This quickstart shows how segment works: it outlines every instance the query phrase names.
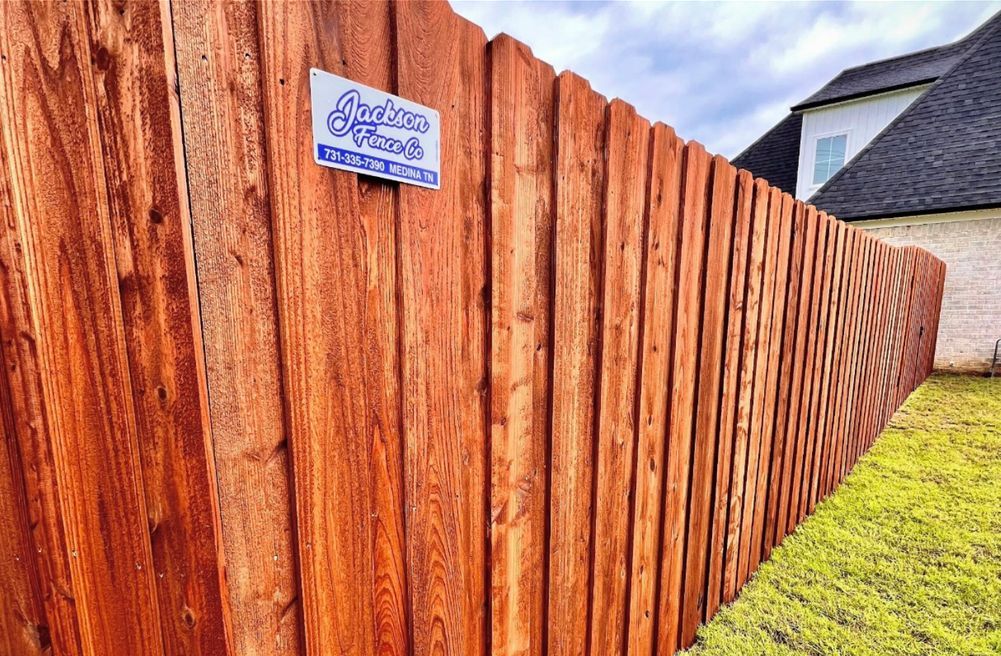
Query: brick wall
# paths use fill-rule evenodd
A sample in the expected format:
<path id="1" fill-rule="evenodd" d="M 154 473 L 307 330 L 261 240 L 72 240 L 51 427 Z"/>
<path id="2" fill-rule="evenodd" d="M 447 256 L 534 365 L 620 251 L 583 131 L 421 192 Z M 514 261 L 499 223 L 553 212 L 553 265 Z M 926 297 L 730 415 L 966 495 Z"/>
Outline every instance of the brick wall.
<path id="1" fill-rule="evenodd" d="M 935 363 L 935 369 L 984 372 L 989 368 L 995 341 L 1001 337 L 1001 211 L 994 211 L 995 217 L 915 225 L 866 226 L 874 235 L 896 245 L 916 245 L 927 249 L 946 262 L 947 272 Z"/>

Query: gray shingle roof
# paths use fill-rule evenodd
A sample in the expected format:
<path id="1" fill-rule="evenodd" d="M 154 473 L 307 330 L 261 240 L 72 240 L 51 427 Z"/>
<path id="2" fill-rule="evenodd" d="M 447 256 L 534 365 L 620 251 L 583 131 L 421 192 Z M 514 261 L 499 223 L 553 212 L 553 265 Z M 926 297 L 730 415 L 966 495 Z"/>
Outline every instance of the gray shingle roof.
<path id="1" fill-rule="evenodd" d="M 977 31 L 980 37 L 948 72 L 811 197 L 810 202 L 844 220 L 906 215 L 1001 205 L 1001 17 L 1000 13 L 984 25 L 991 29 Z"/>
<path id="2" fill-rule="evenodd" d="M 932 49 L 893 59 L 845 70 L 818 91 L 791 109 L 798 111 L 853 99 L 879 92 L 885 92 L 930 83 L 953 67 L 966 52 L 966 48 L 959 49 L 954 45 Z"/>
<path id="3" fill-rule="evenodd" d="M 996 20 L 996 15 L 965 37 L 953 43 L 846 69 L 811 96 L 791 108 L 794 112 L 869 95 L 879 92 L 885 92 L 933 82 L 954 67 L 970 48 L 976 44 Z"/>
<path id="4" fill-rule="evenodd" d="M 968 36 L 952 44 L 846 70 L 803 103 L 736 158 L 733 163 L 792 193 L 796 188 L 802 115 L 797 110 L 930 82 L 934 83 L 808 200 L 844 220 L 852 220 L 1001 206 L 1001 11 Z"/>
<path id="5" fill-rule="evenodd" d="M 802 119 L 802 114 L 795 113 L 789 115 L 733 160 L 734 166 L 752 171 L 756 176 L 764 178 L 777 187 L 794 192 L 796 187 Z"/>

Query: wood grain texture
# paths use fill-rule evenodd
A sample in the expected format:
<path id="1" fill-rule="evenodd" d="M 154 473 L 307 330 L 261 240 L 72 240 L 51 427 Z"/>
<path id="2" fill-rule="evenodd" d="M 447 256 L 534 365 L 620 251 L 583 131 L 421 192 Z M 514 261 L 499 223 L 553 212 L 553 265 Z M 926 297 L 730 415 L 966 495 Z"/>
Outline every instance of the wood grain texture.
<path id="1" fill-rule="evenodd" d="M 550 134 L 553 122 L 555 73 L 551 67 L 535 60 L 527 46 L 503 35 L 490 44 L 491 84 L 491 160 L 490 181 L 491 279 L 491 494 L 491 652 L 515 656 L 544 653 L 546 590 L 549 444 L 550 334 L 552 302 L 551 271 L 553 252 L 553 142 Z"/>
<path id="2" fill-rule="evenodd" d="M 775 421 L 774 454 L 768 492 L 768 505 L 766 518 L 762 559 L 768 559 L 775 545 L 783 494 L 788 494 L 787 475 L 790 469 L 789 461 L 793 458 L 795 435 L 791 423 L 792 408 L 799 400 L 792 397 L 799 394 L 798 388 L 794 389 L 797 346 L 800 330 L 799 322 L 801 299 L 809 296 L 802 291 L 806 229 L 806 218 L 805 205 L 799 201 L 794 201 L 792 209 L 792 226 L 785 304 L 785 316 L 783 328 Z"/>
<path id="3" fill-rule="evenodd" d="M 406 571 L 403 550 L 403 480 L 397 338 L 395 201 L 390 187 L 315 165 L 310 120 L 310 67 L 317 67 L 386 89 L 393 75 L 385 58 L 373 55 L 391 48 L 390 17 L 387 5 L 298 5 L 262 11 L 259 19 L 272 212 L 283 376 L 295 489 L 298 555 L 306 653 L 319 654 L 333 650 L 344 654 L 407 653 Z"/>
<path id="4" fill-rule="evenodd" d="M 762 276 L 768 225 L 768 206 L 769 194 L 767 184 L 760 180 L 754 180 L 753 195 L 749 200 L 751 228 L 751 239 L 745 284 L 744 319 L 740 365 L 740 379 L 736 402 L 737 406 L 733 453 L 733 464 L 726 544 L 723 585 L 723 603 L 728 603 L 734 599 L 740 586 L 739 579 L 744 504 L 749 454 L 749 439 L 758 348 L 758 325 L 761 315 Z"/>
<path id="5" fill-rule="evenodd" d="M 854 414 L 852 425 L 853 459 L 857 461 L 862 453 L 866 404 L 870 385 L 867 384 L 869 372 L 867 368 L 871 351 L 874 347 L 873 332 L 875 328 L 875 285 L 877 280 L 885 274 L 890 280 L 895 278 L 897 262 L 897 257 L 884 257 L 884 251 L 875 240 L 867 236 L 871 246 L 868 264 L 868 271 L 864 282 L 861 318 L 862 326 L 862 338 L 859 343 L 858 374 Z"/>
<path id="6" fill-rule="evenodd" d="M 865 372 L 864 365 L 868 343 L 870 338 L 869 325 L 872 288 L 877 268 L 881 269 L 884 265 L 889 273 L 891 265 L 889 261 L 883 263 L 879 261 L 879 253 L 876 241 L 863 231 L 859 237 L 860 243 L 859 282 L 858 298 L 856 299 L 855 338 L 851 356 L 853 365 L 849 380 L 848 401 L 848 415 L 846 419 L 846 454 L 842 481 L 852 469 L 859 456 L 858 445 L 859 424 L 862 394 L 865 384 Z"/>
<path id="7" fill-rule="evenodd" d="M 301 653 L 301 619 L 292 530 L 293 516 L 286 425 L 283 411 L 273 247 L 258 34 L 258 4 L 217 2 L 180 2 L 172 5 L 194 244 L 209 395 L 209 407 L 218 482 L 227 585 L 233 630 L 232 652 L 252 656 L 288 656 Z"/>
<path id="8" fill-rule="evenodd" d="M 823 339 L 823 364 L 820 374 L 822 383 L 819 395 L 818 419 L 816 424 L 817 444 L 812 472 L 810 495 L 808 501 L 808 513 L 812 515 L 819 500 L 829 446 L 827 428 L 832 400 L 833 371 L 835 348 L 835 336 L 839 334 L 840 308 L 840 301 L 842 289 L 842 273 L 846 243 L 846 230 L 844 224 L 832 218 L 833 228 L 835 232 L 835 248 L 830 287 L 826 326 Z"/>
<path id="9" fill-rule="evenodd" d="M 823 292 L 826 258 L 828 230 L 827 225 L 819 216 L 814 208 L 807 207 L 807 221 L 813 224 L 816 233 L 811 294 L 809 301 L 809 319 L 807 325 L 807 340 L 803 370 L 802 396 L 797 424 L 797 454 L 793 477 L 793 487 L 790 493 L 790 503 L 787 527 L 787 532 L 791 532 L 802 519 L 801 509 L 803 505 L 804 489 L 809 487 L 803 483 L 809 474 L 814 435 L 810 427 L 811 416 L 814 396 L 814 381 L 816 377 L 816 369 L 814 365 L 818 348 L 817 332 L 820 322 L 820 306 Z"/>
<path id="10" fill-rule="evenodd" d="M 818 248 L 818 253 L 824 252 L 824 259 L 815 286 L 818 292 L 814 318 L 811 331 L 813 335 L 814 349 L 808 352 L 808 374 L 811 378 L 810 389 L 810 401 L 806 409 L 807 415 L 801 429 L 806 435 L 802 480 L 797 510 L 796 525 L 809 513 L 809 502 L 811 491 L 811 482 L 816 466 L 816 455 L 818 450 L 817 427 L 819 422 L 817 418 L 821 396 L 822 375 L 828 316 L 835 247 L 835 223 L 823 213 L 818 213 L 819 228 L 824 234 L 824 249 Z"/>
<path id="11" fill-rule="evenodd" d="M 754 284 L 759 287 L 758 299 L 759 315 L 756 330 L 751 336 L 755 350 L 754 366 L 752 370 L 753 389 L 747 433 L 747 463 L 743 486 L 737 579 L 737 586 L 742 587 L 753 571 L 753 544 L 755 520 L 755 505 L 757 494 L 768 392 L 768 369 L 770 362 L 770 342 L 772 327 L 772 309 L 780 227 L 781 193 L 777 188 L 763 188 L 755 200 L 756 219 L 766 224 L 760 275 L 755 278 Z"/>
<path id="12" fill-rule="evenodd" d="M 894 323 L 896 311 L 904 318 L 901 325 L 899 346 L 878 349 L 874 352 L 870 368 L 872 380 L 885 380 L 886 376 L 894 377 L 888 371 L 898 359 L 902 360 L 898 376 L 907 375 L 905 366 L 910 347 L 911 327 L 914 323 L 912 312 L 912 286 L 915 273 L 915 251 L 909 248 L 904 248 L 904 269 L 895 275 L 888 271 L 882 271 L 879 281 L 877 307 L 873 340 L 878 345 L 887 345 L 888 341 L 882 338 L 882 331 Z M 870 447 L 879 432 L 880 403 L 885 397 L 874 385 L 867 404 L 866 415 L 866 450 Z M 880 258 L 885 261 L 890 255 L 887 249 L 880 247 Z M 894 312 L 885 311 L 888 298 L 893 299 Z M 900 388 L 900 404 L 907 398 L 908 390 Z"/>
<path id="13" fill-rule="evenodd" d="M 898 253 L 893 269 L 885 271 L 877 269 L 872 287 L 871 297 L 873 301 L 869 319 L 870 324 L 869 351 L 864 365 L 866 378 L 871 380 L 874 375 L 896 376 L 885 370 L 882 363 L 892 356 L 880 357 L 878 353 L 879 346 L 885 342 L 878 338 L 878 328 L 886 322 L 892 323 L 899 329 L 897 322 L 902 315 L 904 309 L 900 300 L 900 284 L 903 273 L 903 262 L 902 253 Z M 877 393 L 873 386 L 867 386 L 863 400 L 859 451 L 863 453 L 868 447 L 871 429 L 874 424 L 874 409 L 877 401 L 882 395 Z M 889 314 L 882 314 L 881 303 L 888 298 L 896 298 L 899 304 Z M 890 341 L 893 349 L 899 349 L 900 336 Z M 895 384 L 891 384 L 892 393 L 896 392 Z M 900 350 L 895 350 L 894 356 L 898 355 Z"/>
<path id="14" fill-rule="evenodd" d="M 593 92 L 582 78 L 564 72 L 557 81 L 556 137 L 553 352 L 550 538 L 548 597 L 548 653 L 552 656 L 585 656 L 589 627 L 588 609 L 591 542 L 592 489 L 597 352 L 598 348 L 602 241 L 602 192 L 604 185 L 605 98 Z"/>
<path id="15" fill-rule="evenodd" d="M 871 294 L 873 301 L 869 319 L 870 326 L 869 351 L 864 364 L 866 377 L 870 380 L 874 374 L 885 380 L 891 380 L 896 374 L 892 366 L 883 366 L 898 355 L 902 335 L 897 335 L 887 342 L 877 339 L 877 331 L 881 325 L 892 325 L 895 329 L 900 330 L 900 317 L 904 314 L 900 296 L 900 284 L 903 274 L 903 253 L 899 252 L 893 256 L 893 266 L 884 270 L 876 269 Z M 869 432 L 873 423 L 873 409 L 877 399 L 884 396 L 875 392 L 874 386 L 866 386 L 862 402 L 860 434 L 858 450 L 862 453 L 868 448 Z M 879 303 L 888 298 L 896 300 L 894 308 L 881 317 Z M 888 353 L 883 358 L 878 355 L 879 344 L 889 343 L 892 356 Z M 887 393 L 891 396 L 897 392 L 894 382 L 883 383 L 890 388 Z M 887 252 L 877 256 L 877 262 L 888 257 Z"/>
<path id="16" fill-rule="evenodd" d="M 854 235 L 850 227 L 845 224 L 843 228 L 844 234 L 844 249 L 838 299 L 836 324 L 833 332 L 837 336 L 832 345 L 832 362 L 830 374 L 831 382 L 830 398 L 824 439 L 826 446 L 818 496 L 818 501 L 826 497 L 829 492 L 837 448 L 837 425 L 842 399 L 841 387 L 844 373 L 843 358 L 846 330 L 847 301 L 850 294 L 850 272 L 854 247 Z"/>
<path id="17" fill-rule="evenodd" d="M 642 332 L 638 380 L 638 412 L 633 514 L 632 519 L 632 548 L 626 654 L 652 654 L 655 628 L 660 555 L 665 461 L 665 443 L 673 358 L 678 231 L 680 223 L 681 166 L 683 143 L 669 127 L 655 123 L 651 133 L 646 211 L 648 227 L 646 245 Z"/>
<path id="18" fill-rule="evenodd" d="M 817 243 L 817 224 L 815 210 L 803 206 L 798 212 L 797 223 L 800 227 L 798 231 L 800 237 L 797 241 L 796 256 L 801 262 L 801 275 L 796 300 L 795 348 L 792 352 L 792 378 L 786 422 L 786 454 L 784 459 L 776 525 L 775 545 L 779 545 L 792 528 L 789 524 L 791 499 L 798 499 L 797 486 L 801 478 L 803 451 L 802 434 L 800 430 L 800 418 L 804 400 L 807 396 L 805 382 L 807 344 L 813 341 L 809 330 L 814 283 L 815 255 Z"/>
<path id="19" fill-rule="evenodd" d="M 698 626 L 706 619 L 706 581 L 710 530 L 712 518 L 715 466 L 719 436 L 720 397 L 722 370 L 720 366 L 727 327 L 727 317 L 735 207 L 736 170 L 721 156 L 712 159 L 710 174 L 711 183 L 708 230 L 703 278 L 700 284 L 704 294 L 698 367 L 696 407 L 685 561 L 682 589 L 682 610 L 680 643 L 683 648 L 693 644 Z"/>
<path id="20" fill-rule="evenodd" d="M 614 655 L 623 651 L 628 607 L 627 603 L 631 523 L 629 510 L 632 491 L 635 443 L 636 369 L 638 364 L 642 293 L 641 282 L 646 226 L 646 180 L 635 171 L 646 171 L 650 125 L 623 101 L 613 100 L 606 112 L 603 266 L 599 383 L 597 402 L 595 481 L 591 603 L 589 636 L 590 652 Z"/>
<path id="21" fill-rule="evenodd" d="M 774 271 L 774 284 L 771 290 L 767 373 L 764 380 L 765 390 L 761 428 L 760 450 L 753 516 L 749 570 L 755 572 L 762 559 L 765 538 L 764 534 L 772 465 L 776 458 L 774 451 L 776 410 L 778 403 L 778 383 L 780 378 L 783 334 L 786 310 L 785 300 L 788 282 L 791 241 L 793 200 L 791 196 L 783 193 L 773 200 L 777 213 L 771 215 L 777 232 L 777 242 L 774 247 L 775 259 L 769 263 Z"/>
<path id="22" fill-rule="evenodd" d="M 487 432 L 487 342 L 489 293 L 486 262 L 487 98 L 486 40 L 481 29 L 456 16 L 446 4 L 426 2 L 394 3 L 398 91 L 401 96 L 441 111 L 441 162 L 462 162 L 444 175 L 440 191 L 404 185 L 399 188 L 399 223 L 402 384 L 406 493 L 408 506 L 408 564 L 415 654 L 459 654 L 471 656 L 485 653 L 488 639 L 487 534 L 489 495 Z"/>
<path id="23" fill-rule="evenodd" d="M 37 345 L 40 332 L 32 302 L 32 264 L 25 259 L 18 230 L 16 207 L 27 202 L 23 195 L 26 190 L 14 185 L 13 163 L 18 159 L 11 132 L 2 130 L 3 146 L 0 150 L 0 236 L 0 334 L 3 351 L 3 387 L 10 413 L 10 423 L 5 426 L 7 439 L 15 442 L 19 461 L 24 503 L 30 534 L 31 554 L 44 616 L 37 630 L 41 643 L 46 633 L 55 653 L 79 653 L 81 649 L 77 611 L 75 606 L 62 508 L 63 502 L 58 489 L 53 444 L 51 440 L 43 387 L 45 380 Z M 0 90 L 8 88 L 9 68 L 5 65 L 0 68 L 5 80 Z M 4 528 L 12 534 L 17 530 L 16 524 Z M 0 41 L 6 54 L 7 43 Z"/>
<path id="24" fill-rule="evenodd" d="M 791 403 L 794 364 L 795 360 L 802 267 L 804 232 L 804 216 L 802 202 L 793 202 L 791 207 L 792 215 L 790 225 L 788 262 L 785 285 L 777 284 L 778 298 L 784 309 L 784 315 L 781 340 L 778 345 L 780 364 L 777 381 L 776 404 L 773 433 L 773 451 L 767 491 L 767 502 L 761 559 L 768 560 L 775 543 L 776 525 L 778 521 L 778 510 L 785 480 L 785 472 L 791 449 L 789 437 L 789 410 Z"/>
<path id="25" fill-rule="evenodd" d="M 509 36 L 492 41 L 441 2 L 214 3 L 90 0 L 77 4 L 8 3 L 0 14 L 0 215 L 0 551 L 15 556 L 0 563 L 0 651 L 19 654 L 486 655 L 674 654 L 737 591 L 788 532 L 840 483 L 932 365 L 944 266 L 921 248 L 893 248 L 798 201 L 657 124 L 652 126 L 623 101 L 609 103 L 572 72 L 559 75 Z M 432 107 L 441 113 L 442 189 L 428 190 L 320 167 L 313 162 L 309 68 L 314 66 Z"/>
<path id="26" fill-rule="evenodd" d="M 853 375 L 854 380 L 850 403 L 851 411 L 847 428 L 850 447 L 846 475 L 851 471 L 860 454 L 861 417 L 866 384 L 864 364 L 871 336 L 869 325 L 869 311 L 872 306 L 872 289 L 877 271 L 878 253 L 875 240 L 865 233 L 862 235 L 864 244 L 863 273 L 860 288 L 858 314 L 858 332 L 853 358 L 855 371 Z"/>
<path id="27" fill-rule="evenodd" d="M 215 463 L 212 457 L 206 381 L 198 311 L 190 218 L 183 158 L 172 28 L 166 5 L 140 1 L 124 8 L 104 0 L 88 5 L 88 28 L 98 66 L 94 76 L 103 157 L 130 376 L 164 644 L 167 653 L 228 654 L 232 634 L 224 586 Z"/>
<path id="28" fill-rule="evenodd" d="M 718 611 L 723 597 L 725 556 L 728 534 L 733 475 L 736 455 L 735 432 L 737 418 L 744 326 L 746 288 L 751 232 L 751 204 L 753 193 L 753 178 L 747 170 L 740 170 L 735 185 L 735 223 L 733 231 L 733 249 L 730 273 L 727 324 L 722 366 L 723 371 L 719 425 L 719 442 L 715 476 L 715 485 L 708 559 L 706 617 L 712 617 Z"/>
<path id="29" fill-rule="evenodd" d="M 0 653 L 16 656 L 41 656 L 52 651 L 45 618 L 28 514 L 28 506 L 22 473 L 23 469 L 14 423 L 10 392 L 5 377 L 0 375 L 0 428 L 3 438 L 0 453 L 0 517 L 4 527 L 0 531 L 0 553 L 4 554 L 0 562 Z M 0 366 L 6 371 L 8 364 L 0 355 Z"/>
<path id="30" fill-rule="evenodd" d="M 828 483 L 828 495 L 841 483 L 846 449 L 846 425 L 850 401 L 850 381 L 853 370 L 851 357 L 855 345 L 858 310 L 859 287 L 861 280 L 861 261 L 863 256 L 861 231 L 849 226 L 851 249 L 850 267 L 847 272 L 848 290 L 846 295 L 845 318 L 843 325 L 841 361 L 841 374 L 839 382 L 839 406 L 834 428 L 835 443 L 833 452 L 834 456 Z"/>
<path id="31" fill-rule="evenodd" d="M 44 431 L 52 452 L 69 563 L 73 602 L 79 610 L 80 649 L 85 653 L 159 654 L 163 651 L 138 447 L 114 253 L 109 202 L 98 126 L 95 116 L 77 108 L 96 106 L 92 43 L 83 7 L 76 5 L 11 4 L 3 10 L 2 51 L 8 57 L 0 90 L 0 107 L 11 188 L 17 190 L 5 234 L 18 261 L 13 267 L 25 271 L 28 330 L 37 353 L 45 419 Z"/>
<path id="32" fill-rule="evenodd" d="M 711 157 L 698 142 L 690 142 L 685 146 L 683 162 L 682 207 L 677 278 L 677 314 L 667 449 L 668 458 L 665 486 L 661 569 L 656 650 L 658 654 L 671 654 L 678 648 L 681 632 L 688 498 L 692 462 L 693 434 L 696 421 L 696 396 L 698 369 L 698 355 L 703 297 L 701 286 L 704 276 L 706 242 L 708 235 L 710 202 L 708 185 Z"/>

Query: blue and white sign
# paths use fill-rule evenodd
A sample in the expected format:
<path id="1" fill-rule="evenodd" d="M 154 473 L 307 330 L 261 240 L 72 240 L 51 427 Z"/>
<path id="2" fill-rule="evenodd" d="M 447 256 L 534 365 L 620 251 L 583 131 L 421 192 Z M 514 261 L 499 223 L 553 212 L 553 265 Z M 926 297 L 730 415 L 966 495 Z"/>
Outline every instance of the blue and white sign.
<path id="1" fill-rule="evenodd" d="M 437 111 L 396 96 L 317 69 L 310 70 L 314 156 L 317 164 L 435 189 L 440 188 L 440 118 Z"/>

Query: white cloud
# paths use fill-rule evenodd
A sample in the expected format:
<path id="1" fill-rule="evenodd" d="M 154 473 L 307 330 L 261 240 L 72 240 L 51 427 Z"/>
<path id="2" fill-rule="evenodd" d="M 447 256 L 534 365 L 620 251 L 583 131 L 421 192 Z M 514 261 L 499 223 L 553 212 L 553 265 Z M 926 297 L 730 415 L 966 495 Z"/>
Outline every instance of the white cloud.
<path id="1" fill-rule="evenodd" d="M 634 105 L 647 119 L 663 121 L 675 127 L 681 136 L 702 142 L 712 151 L 733 157 L 786 115 L 790 106 L 812 94 L 844 68 L 949 42 L 969 32 L 1001 7 L 1001 2 L 936 3 L 648 2 L 503 2 L 452 0 L 457 12 L 482 26 L 489 37 L 503 31 L 529 45 L 537 57 L 552 64 L 557 71 L 569 69 L 590 80 L 593 88 L 610 98 L 619 97 Z"/>

